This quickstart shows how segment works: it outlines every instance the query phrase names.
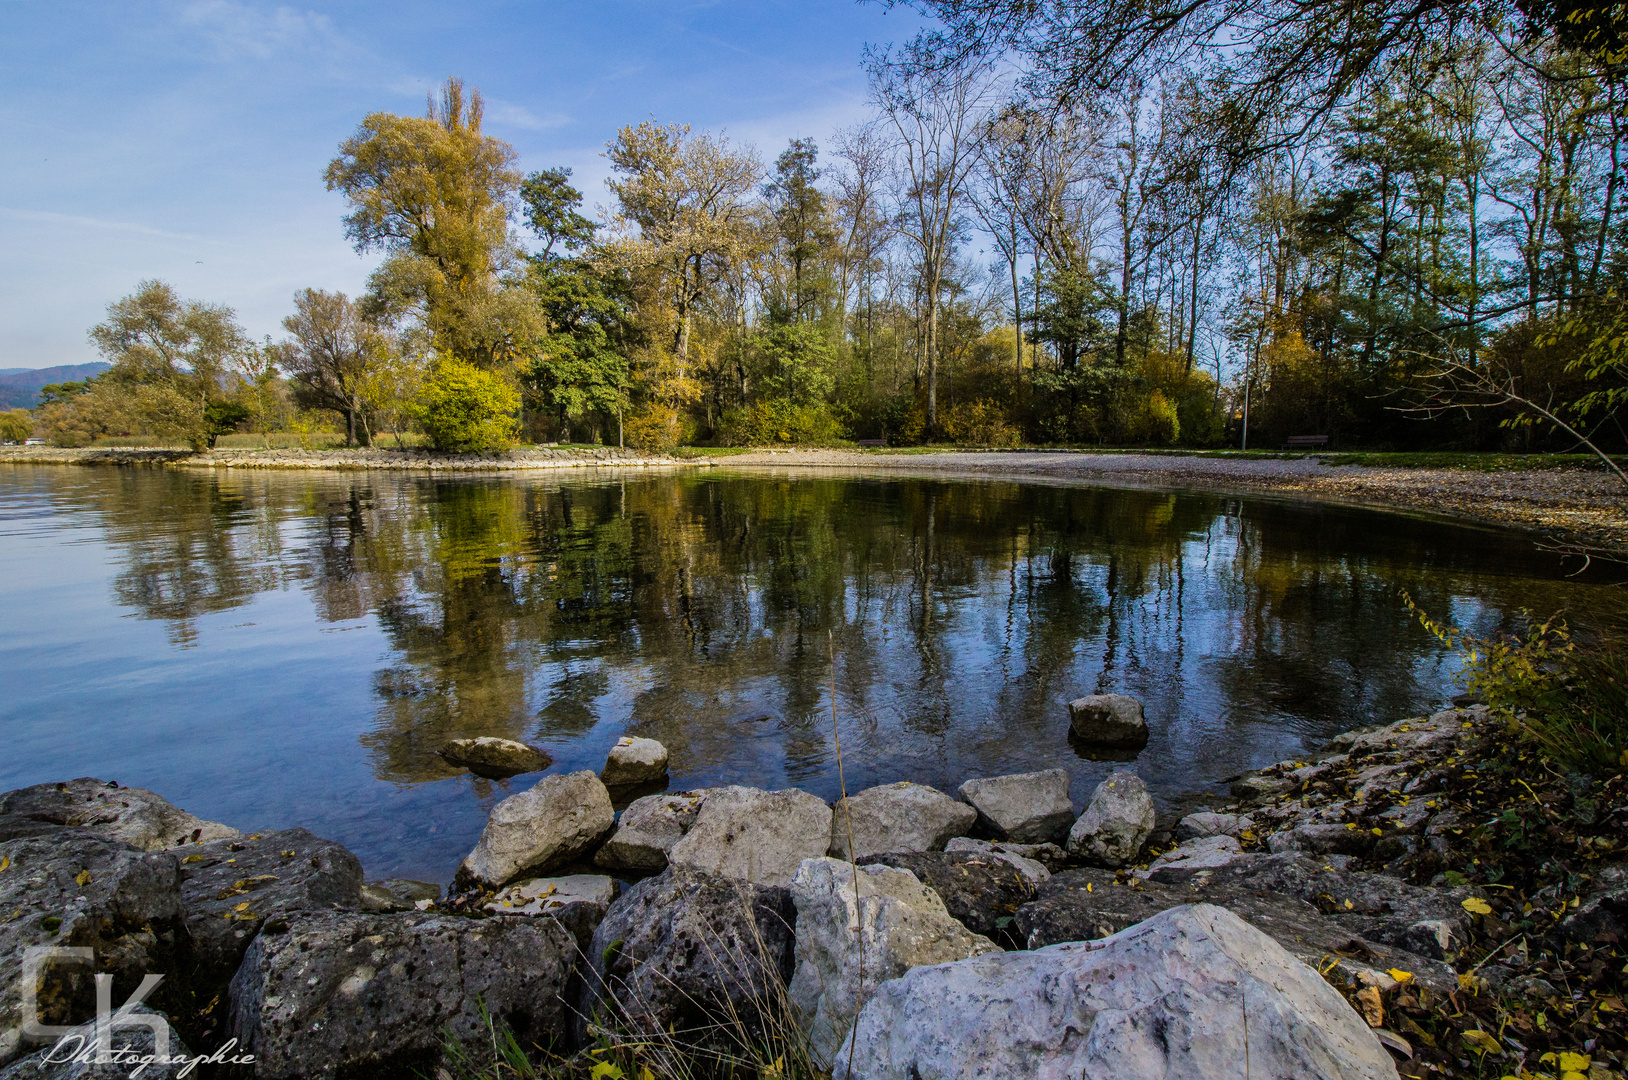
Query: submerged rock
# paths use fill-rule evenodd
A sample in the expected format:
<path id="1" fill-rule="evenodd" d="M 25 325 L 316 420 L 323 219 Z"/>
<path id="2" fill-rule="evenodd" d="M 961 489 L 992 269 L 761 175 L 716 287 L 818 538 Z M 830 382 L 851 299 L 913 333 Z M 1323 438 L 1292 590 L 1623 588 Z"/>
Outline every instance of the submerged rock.
<path id="1" fill-rule="evenodd" d="M 748 787 L 733 786 L 709 789 L 692 826 L 667 852 L 670 863 L 759 884 L 786 887 L 803 859 L 824 856 L 830 843 L 832 811 L 819 797 L 794 789 L 770 792 Z"/>
<path id="2" fill-rule="evenodd" d="M 959 798 L 978 811 L 977 826 L 992 839 L 1026 843 L 1061 842 L 1075 819 L 1069 796 L 1068 774 L 1062 768 L 984 779 L 967 780 L 958 790 Z"/>
<path id="3" fill-rule="evenodd" d="M 599 779 L 608 787 L 619 786 L 623 787 L 659 781 L 667 775 L 669 756 L 667 748 L 658 741 L 645 738 L 622 737 L 610 752 Z"/>
<path id="4" fill-rule="evenodd" d="M 693 825 L 706 792 L 698 791 L 646 796 L 634 801 L 624 810 L 613 834 L 594 856 L 594 865 L 611 870 L 659 872 L 667 866 L 669 851 Z"/>
<path id="5" fill-rule="evenodd" d="M 238 829 L 198 818 L 146 789 L 120 787 L 115 783 L 92 778 L 81 778 L 67 782 L 41 784 L 4 793 L 0 798 L 0 818 L 11 817 L 46 824 L 75 827 L 147 851 L 157 851 L 193 843 L 238 836 Z"/>
<path id="6" fill-rule="evenodd" d="M 941 851 L 952 838 L 964 836 L 977 820 L 977 810 L 929 786 L 906 782 L 877 786 L 837 801 L 833 808 L 829 854 L 839 858 L 852 858 L 892 851 Z M 855 851 L 849 851 L 850 828 Z"/>
<path id="7" fill-rule="evenodd" d="M 544 777 L 535 787 L 501 801 L 493 810 L 474 850 L 463 861 L 458 872 L 459 885 L 496 888 L 528 873 L 536 875 L 564 865 L 590 852 L 613 827 L 614 813 L 608 792 L 594 772 L 579 772 Z"/>
<path id="8" fill-rule="evenodd" d="M 552 764 L 552 757 L 541 749 L 517 741 L 494 737 L 480 737 L 472 739 L 452 740 L 441 747 L 438 754 L 450 763 L 467 768 L 478 775 L 494 778 L 504 778 L 520 774 L 543 771 Z"/>
<path id="9" fill-rule="evenodd" d="M 1136 773 L 1128 770 L 1115 770 L 1097 786 L 1084 812 L 1073 825 L 1068 835 L 1067 847 L 1070 854 L 1109 867 L 1121 867 L 1135 860 L 1155 825 L 1155 807 L 1145 784 Z"/>
<path id="10" fill-rule="evenodd" d="M 1086 696 L 1070 702 L 1068 706 L 1072 733 L 1082 740 L 1102 746 L 1123 747 L 1140 747 L 1148 742 L 1149 732 L 1142 705 L 1136 698 L 1118 694 Z"/>

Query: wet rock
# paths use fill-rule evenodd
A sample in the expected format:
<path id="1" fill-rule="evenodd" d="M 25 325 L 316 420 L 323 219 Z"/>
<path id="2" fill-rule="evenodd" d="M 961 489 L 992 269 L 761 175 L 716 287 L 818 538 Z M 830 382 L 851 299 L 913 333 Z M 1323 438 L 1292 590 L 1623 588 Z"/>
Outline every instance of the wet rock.
<path id="1" fill-rule="evenodd" d="M 112 974 L 114 999 L 122 1003 L 148 973 L 176 972 L 185 956 L 186 933 L 182 916 L 180 871 L 175 856 L 168 852 L 149 852 L 78 829 L 34 823 L 48 833 L 0 842 L 0 1029 L 0 1066 L 34 1049 L 22 1036 L 25 957 L 36 946 L 91 949 L 95 964 L 66 963 L 48 967 L 36 983 L 40 1016 L 43 1023 L 60 1026 L 85 1022 L 95 1014 L 95 971 Z"/>
<path id="2" fill-rule="evenodd" d="M 763 1003 L 777 1000 L 793 971 L 795 911 L 788 891 L 675 865 L 634 885 L 612 904 L 590 943 L 582 1015 L 620 1022 L 635 1033 L 670 1032 L 709 1043 L 729 1037 L 718 1025 L 731 1026 L 736 1015 L 748 1030 L 761 1030 Z"/>
<path id="3" fill-rule="evenodd" d="M 1067 774 L 1062 768 L 983 779 L 968 780 L 958 788 L 958 797 L 978 811 L 977 826 L 989 839 L 1025 843 L 1062 843 L 1074 819 Z"/>
<path id="4" fill-rule="evenodd" d="M 238 836 L 238 831 L 225 825 L 200 819 L 178 808 L 150 790 L 120 787 L 115 783 L 92 778 L 81 778 L 66 782 L 41 784 L 4 793 L 0 798 L 0 817 L 14 817 L 52 825 L 76 827 L 105 838 L 125 843 L 144 851 L 158 851 L 191 843 Z"/>
<path id="5" fill-rule="evenodd" d="M 1125 695 L 1107 694 L 1086 696 L 1070 702 L 1069 707 L 1072 734 L 1084 741 L 1103 746 L 1138 747 L 1145 745 L 1150 737 L 1142 705 L 1137 699 Z"/>
<path id="6" fill-rule="evenodd" d="M 1268 847 L 1271 854 L 1298 853 L 1317 855 L 1333 853 L 1357 856 L 1367 853 L 1373 846 L 1374 837 L 1368 829 L 1354 828 L 1347 824 L 1300 824 L 1289 830 L 1271 834 L 1268 838 Z"/>
<path id="7" fill-rule="evenodd" d="M 560 1044 L 569 1036 L 562 996 L 576 956 L 576 943 L 556 920 L 503 917 L 478 920 L 428 914 L 379 915 L 329 912 L 270 922 L 250 947 L 230 989 L 232 1035 L 258 1059 L 254 1075 L 265 1080 L 309 1077 L 410 1075 L 413 1069 L 428 1073 L 439 1063 L 445 1031 L 476 1052 L 491 1042 L 478 1010 L 482 1004 L 495 1020 L 510 1027 L 521 1046 Z"/>
<path id="8" fill-rule="evenodd" d="M 1254 828 L 1254 820 L 1249 815 L 1206 812 L 1198 812 L 1182 817 L 1173 831 L 1176 839 L 1182 841 L 1218 836 L 1240 837 L 1242 833 Z"/>
<path id="9" fill-rule="evenodd" d="M 1355 758 L 1376 753 L 1394 753 L 1415 760 L 1422 752 L 1449 749 L 1460 738 L 1466 725 L 1472 725 L 1486 716 L 1485 707 L 1439 711 L 1428 718 L 1412 718 L 1389 725 L 1346 734 L 1351 738 L 1341 746 Z M 1342 736 L 1336 738 L 1336 744 L 1340 743 Z"/>
<path id="10" fill-rule="evenodd" d="M 1120 867 L 1134 861 L 1155 826 L 1155 809 L 1145 784 L 1133 771 L 1115 770 L 1097 786 L 1084 812 L 1073 825 L 1068 835 L 1067 849 L 1070 854 L 1109 867 Z"/>
<path id="11" fill-rule="evenodd" d="M 826 1067 L 848 1033 L 859 1004 L 872 995 L 879 984 L 918 966 L 960 960 L 1000 950 L 990 939 L 972 933 L 948 914 L 941 899 L 908 871 L 877 864 L 858 868 L 834 858 L 806 859 L 793 878 L 791 892 L 797 911 L 795 956 L 796 968 L 788 994 L 816 1062 Z"/>
<path id="12" fill-rule="evenodd" d="M 1001 1077 L 1097 1076 L 1139 1080 L 1204 1080 L 1237 1074 L 1239 1061 L 1249 1060 L 1252 1075 L 1333 1080 L 1394 1080 L 1397 1071 L 1386 1050 L 1340 994 L 1272 940 L 1221 907 L 1188 904 L 1164 913 L 1095 946 L 1059 945 L 1032 952 L 993 954 L 951 964 L 917 968 L 882 986 L 861 1013 L 853 1039 L 854 1076 L 866 1080 L 916 1080 L 921 1077 Z"/>
<path id="13" fill-rule="evenodd" d="M 442 894 L 441 885 L 404 879 L 388 879 L 380 881 L 364 883 L 362 887 L 362 910 L 378 912 L 413 910 L 424 904 L 432 905 L 440 901 Z"/>
<path id="14" fill-rule="evenodd" d="M 953 852 L 887 853 L 860 859 L 861 865 L 884 865 L 911 871 L 917 879 L 937 893 L 950 914 L 975 934 L 993 938 L 1009 927 L 1019 908 L 1036 897 L 1036 885 L 1006 856 L 970 851 Z"/>
<path id="15" fill-rule="evenodd" d="M 692 826 L 706 792 L 679 792 L 644 797 L 634 801 L 624 810 L 613 834 L 595 855 L 594 864 L 604 869 L 659 872 L 667 866 L 669 851 Z"/>
<path id="16" fill-rule="evenodd" d="M 452 740 L 440 748 L 438 754 L 451 764 L 467 768 L 478 775 L 493 778 L 504 778 L 525 773 L 544 771 L 552 764 L 552 758 L 543 750 L 517 741 L 494 737 Z"/>
<path id="17" fill-rule="evenodd" d="M 476 885 L 494 889 L 528 873 L 536 875 L 566 864 L 591 851 L 614 826 L 614 813 L 606 787 L 592 771 L 544 777 L 534 788 L 502 800 L 493 810 L 475 848 L 464 860 L 457 874 L 461 888 Z"/>
<path id="18" fill-rule="evenodd" d="M 1619 944 L 1628 940 L 1628 870 L 1621 866 L 1606 868 L 1598 873 L 1576 909 L 1565 917 L 1561 924 L 1562 932 L 1576 940 L 1592 944 L 1601 936 L 1614 937 Z"/>
<path id="19" fill-rule="evenodd" d="M 601 781 L 608 787 L 623 787 L 659 781 L 667 775 L 669 755 L 667 748 L 660 742 L 646 738 L 622 737 L 611 750 L 600 776 Z"/>
<path id="20" fill-rule="evenodd" d="M 1015 869 L 1032 885 L 1037 885 L 1051 876 L 1052 871 L 1050 866 L 1029 855 L 1040 853 L 1040 849 L 1049 849 L 1059 857 L 1055 860 L 1047 859 L 1056 866 L 1066 854 L 1054 845 L 1028 845 L 999 843 L 963 837 L 951 840 L 944 849 L 948 852 L 969 852 L 981 854 L 1006 863 Z"/>
<path id="21" fill-rule="evenodd" d="M 691 828 L 668 851 L 669 863 L 759 884 L 786 887 L 803 859 L 824 856 L 830 844 L 832 811 L 819 797 L 794 789 L 772 792 L 738 786 L 709 789 Z"/>
<path id="22" fill-rule="evenodd" d="M 570 875 L 556 878 L 536 878 L 514 884 L 500 891 L 485 906 L 485 911 L 500 915 L 548 916 L 556 919 L 570 931 L 585 956 L 590 945 L 592 937 L 619 891 L 614 879 L 601 875 Z"/>
<path id="23" fill-rule="evenodd" d="M 941 851 L 952 838 L 964 836 L 977 820 L 977 810 L 931 787 L 906 781 L 871 788 L 836 802 L 833 810 L 829 854 L 841 858 L 861 857 L 891 851 Z M 854 853 L 849 852 L 849 829 L 853 832 Z"/>
<path id="24" fill-rule="evenodd" d="M 1247 773 L 1231 783 L 1230 792 L 1233 797 L 1241 800 L 1252 801 L 1267 799 L 1291 790 L 1295 785 L 1293 781 L 1279 776 L 1270 776 L 1259 773 Z"/>
<path id="25" fill-rule="evenodd" d="M 191 1051 L 169 1024 L 167 1016 L 139 1005 L 130 1012 L 139 1022 L 113 1028 L 107 1054 L 96 1047 L 98 1032 L 95 1020 L 72 1028 L 55 1043 L 0 1069 L 0 1080 L 128 1080 L 139 1071 L 140 1080 L 176 1080 L 184 1075 L 197 1075 L 196 1070 L 184 1071 Z M 150 1057 L 152 1064 L 141 1064 Z"/>

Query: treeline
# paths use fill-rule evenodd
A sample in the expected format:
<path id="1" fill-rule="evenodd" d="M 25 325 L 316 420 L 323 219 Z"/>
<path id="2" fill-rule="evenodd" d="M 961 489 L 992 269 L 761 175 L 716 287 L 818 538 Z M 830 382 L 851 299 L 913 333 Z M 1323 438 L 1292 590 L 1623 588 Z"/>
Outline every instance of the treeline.
<path id="1" fill-rule="evenodd" d="M 227 309 L 181 299 L 155 281 L 114 305 L 91 337 L 114 368 L 91 383 L 61 388 L 32 418 L 58 442 L 151 430 L 204 446 L 227 429 L 275 430 L 329 416 L 353 443 L 414 429 L 444 449 L 489 450 L 516 439 L 637 445 L 803 443 L 884 438 L 891 443 L 1238 445 L 1270 446 L 1293 434 L 1328 434 L 1337 445 L 1532 449 L 1621 448 L 1628 228 L 1619 209 L 1624 93 L 1622 38 L 1587 34 L 1545 7 L 1517 34 L 1488 7 L 1441 19 L 1415 7 L 1371 19 L 1381 0 L 1327 0 L 1260 17 L 1249 43 L 1212 49 L 1224 25 L 1199 18 L 1209 8 L 971 0 L 926 4 L 939 26 L 902 49 L 866 58 L 875 115 L 828 140 L 795 139 L 771 163 L 722 136 L 652 121 L 621 129 L 607 145 L 612 203 L 604 220 L 590 220 L 565 168 L 522 173 L 512 146 L 483 133 L 481 96 L 450 79 L 422 118 L 373 113 L 341 146 L 324 179 L 349 201 L 344 229 L 358 250 L 385 253 L 363 297 L 301 291 L 281 342 L 250 343 Z"/>

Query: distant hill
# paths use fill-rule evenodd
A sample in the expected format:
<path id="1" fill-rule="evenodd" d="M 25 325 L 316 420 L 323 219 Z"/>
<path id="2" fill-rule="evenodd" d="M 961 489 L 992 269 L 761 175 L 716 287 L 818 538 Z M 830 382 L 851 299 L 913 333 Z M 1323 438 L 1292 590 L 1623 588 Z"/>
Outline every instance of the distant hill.
<path id="1" fill-rule="evenodd" d="M 45 385 L 70 381 L 79 381 L 107 370 L 111 366 L 103 361 L 76 365 L 67 365 L 36 369 L 0 369 L 0 409 L 33 408 L 38 402 L 40 389 Z"/>

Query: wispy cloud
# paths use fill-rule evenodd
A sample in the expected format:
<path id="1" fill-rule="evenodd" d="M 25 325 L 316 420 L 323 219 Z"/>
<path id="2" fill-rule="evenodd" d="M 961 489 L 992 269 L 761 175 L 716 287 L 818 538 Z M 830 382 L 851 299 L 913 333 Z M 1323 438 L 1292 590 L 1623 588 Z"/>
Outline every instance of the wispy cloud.
<path id="1" fill-rule="evenodd" d="M 231 0 L 196 0 L 181 11 L 181 23 L 203 32 L 224 60 L 242 56 L 265 59 L 284 51 L 347 51 L 349 44 L 326 15 L 285 6 L 267 8 Z"/>
<path id="2" fill-rule="evenodd" d="M 0 215 L 16 220 L 33 221 L 72 226 L 95 230 L 120 232 L 196 242 L 208 242 L 206 238 L 198 235 L 165 230 L 134 222 L 113 221 L 99 218 L 48 211 L 26 210 L 0 206 Z"/>
<path id="3" fill-rule="evenodd" d="M 552 130 L 565 126 L 571 122 L 571 116 L 557 112 L 550 112 L 539 115 L 521 105 L 498 100 L 487 100 L 485 110 L 486 118 L 496 123 L 528 131 L 540 132 Z"/>

